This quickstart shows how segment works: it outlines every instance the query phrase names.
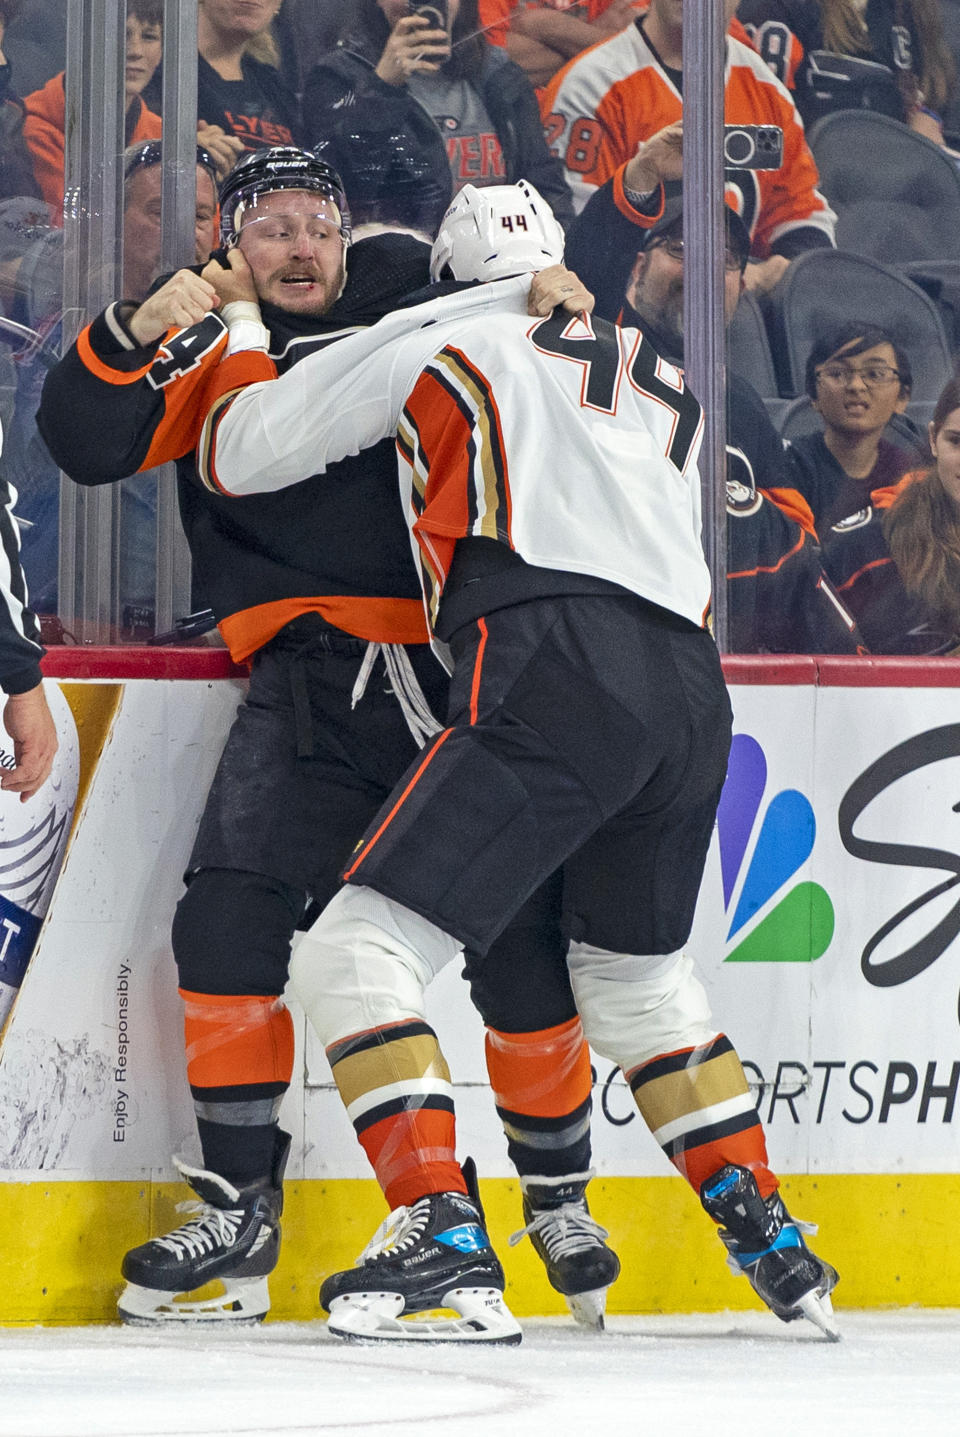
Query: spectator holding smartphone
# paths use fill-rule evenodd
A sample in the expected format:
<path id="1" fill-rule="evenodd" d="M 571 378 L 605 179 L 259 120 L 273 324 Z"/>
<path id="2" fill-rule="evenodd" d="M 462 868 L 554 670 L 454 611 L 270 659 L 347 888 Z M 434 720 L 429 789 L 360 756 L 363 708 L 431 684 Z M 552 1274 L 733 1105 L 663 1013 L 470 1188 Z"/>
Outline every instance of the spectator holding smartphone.
<path id="1" fill-rule="evenodd" d="M 354 16 L 347 23 L 336 50 L 321 58 L 307 79 L 302 105 L 308 143 L 326 142 L 335 161 L 339 144 L 364 138 L 375 147 L 388 135 L 403 134 L 417 153 L 420 170 L 430 173 L 447 198 L 468 183 L 478 187 L 528 179 L 548 201 L 562 224 L 572 216 L 571 200 L 560 163 L 551 156 L 544 141 L 535 95 L 525 75 L 502 50 L 489 46 L 481 32 L 476 0 L 438 0 L 409 4 L 407 0 L 357 0 Z M 351 202 L 362 206 L 366 197 L 353 186 Z"/>
<path id="2" fill-rule="evenodd" d="M 551 150 L 562 160 L 578 214 L 594 191 L 634 160 L 634 183 L 643 186 L 625 199 L 645 204 L 660 180 L 677 186 L 682 178 L 682 154 L 684 14 L 682 0 L 651 0 L 648 9 L 624 30 L 586 51 L 559 71 L 541 96 L 541 108 Z M 726 191 L 751 234 L 751 262 L 746 272 L 747 288 L 761 293 L 773 289 L 795 256 L 811 248 L 833 246 L 836 218 L 819 189 L 819 175 L 791 97 L 752 48 L 728 34 L 724 43 L 726 60 L 725 117 L 728 126 L 777 126 L 783 133 L 782 161 L 778 168 L 757 170 L 729 164 L 725 169 Z M 726 23 L 732 22 L 738 0 L 723 0 Z"/>
<path id="3" fill-rule="evenodd" d="M 583 50 L 623 28 L 637 16 L 638 0 L 544 0 L 541 4 L 527 5 L 521 0 L 479 0 L 479 14 L 491 43 L 505 45 L 509 55 L 525 72 L 533 85 L 538 88 L 545 86 L 560 67 Z"/>

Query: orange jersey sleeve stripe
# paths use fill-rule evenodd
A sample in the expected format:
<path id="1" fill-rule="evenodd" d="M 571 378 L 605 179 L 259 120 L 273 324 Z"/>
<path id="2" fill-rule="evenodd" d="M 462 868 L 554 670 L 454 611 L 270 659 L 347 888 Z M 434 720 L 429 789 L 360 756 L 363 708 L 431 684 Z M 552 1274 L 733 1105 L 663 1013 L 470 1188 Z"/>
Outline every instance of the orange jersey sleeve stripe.
<path id="1" fill-rule="evenodd" d="M 613 178 L 612 194 L 615 205 L 620 212 L 640 229 L 650 229 L 662 218 L 665 202 L 665 192 L 661 184 L 659 194 L 660 202 L 657 212 L 649 216 L 638 212 L 627 198 L 624 185 L 624 179 L 626 164 L 622 164 L 617 170 Z"/>
<path id="2" fill-rule="evenodd" d="M 118 386 L 125 386 L 140 382 L 150 370 L 153 360 L 133 371 L 120 371 L 105 364 L 97 355 L 91 346 L 89 337 L 91 326 L 87 325 L 81 332 L 76 341 L 78 354 L 87 370 L 103 382 Z"/>
<path id="3" fill-rule="evenodd" d="M 769 574 L 776 573 L 796 554 L 802 550 L 806 540 L 806 535 L 802 533 L 800 537 L 793 547 L 780 557 L 775 564 L 758 567 L 744 571 L 728 572 L 727 581 L 752 577 L 762 573 Z"/>
<path id="4" fill-rule="evenodd" d="M 860 568 L 849 578 L 841 584 L 835 585 L 839 594 L 850 590 L 862 579 L 864 575 L 870 572 L 894 564 L 890 555 L 873 560 L 867 563 Z"/>
<path id="5" fill-rule="evenodd" d="M 479 693 L 483 661 L 488 635 L 487 624 L 482 616 L 478 621 L 481 637 L 475 661 L 470 700 L 470 724 L 476 724 L 478 715 Z"/>
<path id="6" fill-rule="evenodd" d="M 148 469 L 172 459 L 190 454 L 200 442 L 205 415 L 218 391 L 222 373 L 230 361 L 220 361 L 228 338 L 224 332 L 208 351 L 200 355 L 195 378 L 191 373 L 190 382 L 175 382 L 164 388 L 165 410 L 163 419 L 154 436 L 141 468 Z M 269 368 L 268 373 L 258 366 L 251 379 L 273 378 L 276 370 L 264 354 L 259 357 Z M 158 351 L 158 358 L 163 352 L 166 338 Z M 175 339 L 175 331 L 166 339 Z"/>

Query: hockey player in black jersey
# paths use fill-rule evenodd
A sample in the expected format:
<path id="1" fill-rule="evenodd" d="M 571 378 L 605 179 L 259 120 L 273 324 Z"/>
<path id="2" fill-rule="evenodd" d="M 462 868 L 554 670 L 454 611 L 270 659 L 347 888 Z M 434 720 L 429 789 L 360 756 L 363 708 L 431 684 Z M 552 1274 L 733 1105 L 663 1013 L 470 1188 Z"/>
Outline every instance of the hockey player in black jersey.
<path id="1" fill-rule="evenodd" d="M 201 487 L 191 458 L 204 411 L 204 388 L 228 340 L 213 283 L 182 269 L 139 306 L 117 302 L 95 319 L 47 379 L 39 416 L 40 431 L 57 462 L 81 484 L 107 483 L 170 459 L 177 460 L 180 511 L 192 553 L 197 598 L 213 608 L 233 658 L 253 664 L 249 693 L 238 714 L 206 805 L 173 926 L 173 946 L 184 1005 L 187 1065 L 204 1163 L 180 1168 L 202 1205 L 182 1227 L 127 1254 L 120 1312 L 129 1322 L 248 1321 L 263 1317 L 269 1305 L 267 1278 L 278 1260 L 283 1171 L 290 1139 L 279 1128 L 279 1109 L 294 1063 L 291 1019 L 282 1002 L 293 934 L 308 908 L 329 898 L 348 850 L 444 709 L 448 679 L 429 651 L 419 589 L 397 491 L 392 442 L 379 445 L 326 476 L 240 506 Z M 240 323 L 265 324 L 280 369 L 389 311 L 428 280 L 429 246 L 408 234 L 372 235 L 352 244 L 345 198 L 334 170 L 309 153 L 281 146 L 243 159 L 221 190 L 223 241 L 247 245 L 258 271 L 262 313 Z M 560 946 L 548 912 L 532 916 L 499 946 L 504 982 L 489 985 L 483 1001 L 498 1101 L 520 1171 L 538 1176 L 569 1237 L 564 1265 L 571 1294 L 608 1286 L 618 1266 L 581 1199 L 589 1171 L 590 1063 L 579 1024 L 570 1014 Z M 531 1113 L 523 1070 L 537 1034 L 518 1041 L 508 983 L 521 959 L 546 990 L 559 988 L 546 1044 L 564 1044 L 570 1060 L 563 1077 Z M 581 289 L 544 278 L 542 305 L 585 302 Z M 452 1153 L 442 1167 L 442 1187 L 469 1205 L 467 1184 Z M 222 1296 L 195 1302 L 188 1294 L 214 1278 L 223 1284 Z M 503 1287 L 499 1263 L 487 1249 L 487 1278 Z M 572 1206 L 561 1180 L 573 1176 L 579 1194 Z"/>

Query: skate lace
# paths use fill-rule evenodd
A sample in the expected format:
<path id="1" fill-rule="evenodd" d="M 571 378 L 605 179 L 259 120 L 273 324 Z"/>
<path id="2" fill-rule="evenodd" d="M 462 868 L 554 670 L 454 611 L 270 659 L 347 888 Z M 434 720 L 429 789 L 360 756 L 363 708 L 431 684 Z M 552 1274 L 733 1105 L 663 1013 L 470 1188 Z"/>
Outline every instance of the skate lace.
<path id="1" fill-rule="evenodd" d="M 353 1265 L 358 1267 L 413 1246 L 420 1240 L 427 1228 L 430 1215 L 429 1199 L 421 1199 L 411 1207 L 402 1206 L 392 1211 L 376 1231 Z"/>
<path id="2" fill-rule="evenodd" d="M 738 1258 L 747 1255 L 748 1251 L 743 1245 L 733 1240 L 733 1245 L 729 1247 L 726 1262 L 729 1269 L 735 1276 L 744 1275 L 747 1271 L 747 1267 L 742 1265 Z M 793 1227 L 802 1234 L 808 1236 L 817 1235 L 819 1224 L 789 1216 L 784 1223 L 783 1228 Z M 767 1250 L 758 1250 L 748 1256 L 755 1258 Z"/>
<path id="3" fill-rule="evenodd" d="M 198 1214 L 194 1218 L 166 1236 L 154 1240 L 155 1245 L 171 1252 L 179 1259 L 188 1256 L 195 1259 L 220 1248 L 228 1248 L 233 1246 L 245 1215 L 243 1210 L 223 1210 L 202 1202 L 185 1201 L 177 1205 L 177 1212 Z"/>
<path id="4" fill-rule="evenodd" d="M 509 1244 L 512 1248 L 526 1236 L 540 1235 L 549 1256 L 552 1260 L 593 1249 L 608 1238 L 609 1232 L 594 1220 L 583 1203 L 574 1202 L 555 1208 L 538 1210 L 529 1224 L 509 1237 Z"/>

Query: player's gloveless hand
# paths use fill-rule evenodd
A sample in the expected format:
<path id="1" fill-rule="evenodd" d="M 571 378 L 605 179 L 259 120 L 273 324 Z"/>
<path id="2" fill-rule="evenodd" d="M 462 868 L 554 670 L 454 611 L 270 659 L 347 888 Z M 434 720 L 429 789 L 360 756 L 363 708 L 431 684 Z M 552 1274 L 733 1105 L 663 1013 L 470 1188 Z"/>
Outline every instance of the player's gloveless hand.
<path id="1" fill-rule="evenodd" d="M 221 308 L 230 303 L 240 301 L 258 304 L 259 300 L 251 268 L 240 249 L 235 247 L 226 252 L 226 265 L 213 256 L 203 270 L 201 277 L 216 289 Z"/>
<path id="2" fill-rule="evenodd" d="M 197 323 L 220 303 L 217 291 L 207 280 L 187 269 L 178 271 L 163 285 L 140 305 L 127 322 L 127 328 L 140 345 L 147 345 L 159 339 L 171 328 L 185 328 Z"/>
<path id="3" fill-rule="evenodd" d="M 577 275 L 562 265 L 554 265 L 537 272 L 533 277 L 528 299 L 528 313 L 532 316 L 547 317 L 559 305 L 569 313 L 592 312 L 595 301 L 594 295 L 582 283 Z"/>
<path id="4" fill-rule="evenodd" d="M 25 802 L 39 790 L 49 776 L 58 746 L 56 727 L 41 684 L 24 693 L 8 696 L 4 709 L 3 723 L 12 742 L 16 766 L 11 770 L 4 771 L 0 777 L 0 789 L 21 794 L 21 802 Z"/>

